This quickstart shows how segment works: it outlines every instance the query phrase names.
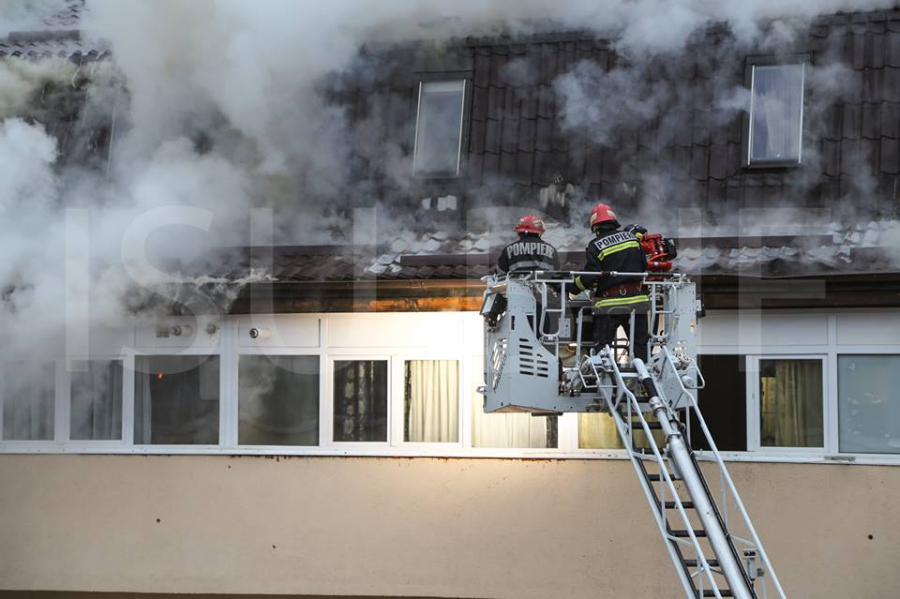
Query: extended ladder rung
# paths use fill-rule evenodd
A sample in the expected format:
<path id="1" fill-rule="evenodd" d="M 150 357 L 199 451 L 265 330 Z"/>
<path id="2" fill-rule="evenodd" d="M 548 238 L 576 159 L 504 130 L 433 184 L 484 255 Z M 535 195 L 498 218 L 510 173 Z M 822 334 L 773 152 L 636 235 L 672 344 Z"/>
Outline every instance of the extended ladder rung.
<path id="1" fill-rule="evenodd" d="M 722 589 L 718 591 L 719 594 L 717 595 L 715 590 L 704 590 L 701 595 L 700 591 L 697 592 L 697 597 L 719 597 L 717 596 L 725 597 L 732 597 L 734 596 L 731 590 L 726 589 Z"/>
<path id="2" fill-rule="evenodd" d="M 690 531 L 686 530 L 672 530 L 668 532 L 672 536 L 676 538 L 690 538 Z M 694 536 L 698 538 L 707 537 L 707 534 L 705 530 L 693 530 Z"/>
<path id="3" fill-rule="evenodd" d="M 648 474 L 648 480 L 652 482 L 658 482 L 663 480 L 660 474 Z M 679 481 L 684 480 L 679 476 L 671 473 L 670 477 L 672 481 Z"/>
<path id="4" fill-rule="evenodd" d="M 640 460 L 648 462 L 659 463 L 659 461 L 653 453 L 649 449 L 645 448 L 632 448 L 632 452 L 633 456 Z"/>
<path id="5" fill-rule="evenodd" d="M 683 563 L 688 567 L 698 567 L 700 564 L 699 560 L 695 559 L 685 559 Z M 710 559 L 712 560 L 707 560 L 707 564 L 711 567 L 719 567 L 719 562 L 715 559 Z"/>
<path id="6" fill-rule="evenodd" d="M 673 501 L 664 501 L 664 509 L 677 509 L 677 504 Z M 694 505 L 693 501 L 682 501 L 681 504 L 685 509 L 694 509 Z"/>

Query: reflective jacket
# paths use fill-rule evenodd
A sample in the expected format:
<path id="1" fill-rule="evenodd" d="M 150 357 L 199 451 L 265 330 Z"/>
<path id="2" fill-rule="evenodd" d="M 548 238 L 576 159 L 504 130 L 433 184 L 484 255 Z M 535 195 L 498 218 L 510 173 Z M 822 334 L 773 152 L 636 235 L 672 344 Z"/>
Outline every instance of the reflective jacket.
<path id="1" fill-rule="evenodd" d="M 506 246 L 498 258 L 498 268 L 503 272 L 544 270 L 551 271 L 559 270 L 560 266 L 559 256 L 555 247 L 544 241 L 536 234 L 521 234 L 518 240 Z"/>
<path id="2" fill-rule="evenodd" d="M 612 271 L 633 273 L 646 272 L 647 268 L 646 256 L 636 236 L 630 232 L 616 229 L 601 232 L 588 245 L 586 251 L 586 264 L 583 271 L 608 272 Z M 649 298 L 640 280 L 630 277 L 602 275 L 584 275 L 576 278 L 575 283 L 582 290 L 591 288 L 595 290 L 595 307 L 608 309 L 620 306 L 631 308 L 643 308 L 642 304 L 649 303 Z"/>

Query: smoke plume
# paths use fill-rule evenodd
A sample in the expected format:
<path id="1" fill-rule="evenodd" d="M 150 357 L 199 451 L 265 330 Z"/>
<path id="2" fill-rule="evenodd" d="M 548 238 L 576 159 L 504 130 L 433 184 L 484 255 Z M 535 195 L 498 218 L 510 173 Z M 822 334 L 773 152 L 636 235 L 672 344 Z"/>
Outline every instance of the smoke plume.
<path id="1" fill-rule="evenodd" d="M 398 109 L 391 93 L 372 94 L 363 121 L 354 121 L 340 98 L 342 85 L 376 86 L 391 64 L 384 56 L 402 55 L 407 44 L 437 54 L 469 35 L 516 35 L 576 29 L 610 39 L 622 62 L 608 72 L 584 61 L 554 82 L 565 130 L 589 137 L 594 144 L 627 153 L 630 132 L 657 121 L 661 137 L 676 135 L 680 118 L 699 105 L 710 107 L 711 124 L 726 122 L 747 106 L 746 90 L 713 77 L 697 89 L 687 75 L 692 62 L 671 61 L 714 23 L 728 31 L 727 40 L 694 61 L 716 61 L 723 73 L 738 68 L 743 51 L 750 47 L 789 52 L 812 15 L 840 10 L 880 8 L 892 3 L 872 0 L 825 0 L 788 3 L 778 0 L 585 1 L 507 0 L 412 0 L 305 2 L 278 0 L 89 0 L 81 26 L 85 38 L 102 40 L 111 47 L 112 61 L 78 66 L 68 61 L 7 59 L 0 64 L 0 229 L 4 259 L 0 264 L 0 327 L 10 335 L 4 349 L 10 353 L 60 351 L 73 296 L 88 307 L 83 316 L 89 325 L 127 322 L 137 314 L 160 309 L 148 289 L 179 283 L 178 266 L 208 260 L 216 247 L 246 245 L 260 239 L 253 210 L 271 210 L 275 242 L 299 245 L 353 241 L 353 208 L 379 206 L 382 242 L 408 227 L 423 227 L 405 204 L 396 205 L 378 190 L 412 188 L 409 129 L 385 140 L 377 123 Z M 70 6 L 66 0 L 4 4 L 0 16 L 6 31 L 46 28 L 41 16 Z M 811 79 L 823 103 L 840 95 L 840 65 L 815 70 Z M 631 166 L 647 190 L 667 188 L 671 173 Z M 534 75 L 525 63 L 509 64 L 506 76 L 525 85 Z M 359 178 L 361 161 L 378 173 L 382 187 Z M 60 111 L 73 116 L 64 136 L 53 130 Z M 495 200 L 496 187 L 479 198 L 481 208 Z M 87 151 L 97 144 L 107 149 L 101 155 Z"/>

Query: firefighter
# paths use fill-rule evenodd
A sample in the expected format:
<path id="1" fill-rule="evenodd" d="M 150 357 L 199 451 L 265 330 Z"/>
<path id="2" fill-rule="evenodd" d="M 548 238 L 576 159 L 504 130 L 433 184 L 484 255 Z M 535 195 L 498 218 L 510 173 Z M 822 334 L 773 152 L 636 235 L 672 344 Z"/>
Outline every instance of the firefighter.
<path id="1" fill-rule="evenodd" d="M 634 356 L 647 362 L 649 334 L 646 314 L 649 308 L 649 297 L 641 279 L 601 274 L 579 276 L 574 281 L 579 290 L 594 289 L 594 300 L 593 339 L 598 348 L 614 342 L 620 326 L 630 333 L 630 317 L 634 313 Z M 641 273 L 647 271 L 646 257 L 637 237 L 632 230 L 622 230 L 613 209 L 607 204 L 598 202 L 591 212 L 589 223 L 595 238 L 587 245 L 584 271 Z"/>
<path id="2" fill-rule="evenodd" d="M 560 267 L 559 255 L 555 247 L 540 238 L 545 229 L 542 219 L 533 215 L 524 215 L 514 229 L 518 235 L 518 240 L 511 243 L 504 248 L 498 259 L 498 267 L 501 272 L 528 272 L 540 270 L 545 271 L 557 271 Z"/>

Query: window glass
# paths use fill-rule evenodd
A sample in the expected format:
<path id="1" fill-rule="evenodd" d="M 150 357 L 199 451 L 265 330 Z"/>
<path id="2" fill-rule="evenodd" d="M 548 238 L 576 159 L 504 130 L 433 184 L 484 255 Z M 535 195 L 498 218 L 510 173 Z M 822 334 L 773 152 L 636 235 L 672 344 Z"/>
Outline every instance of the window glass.
<path id="1" fill-rule="evenodd" d="M 801 150 L 804 77 L 804 64 L 791 65 L 753 66 L 751 100 L 750 163 L 779 162 L 799 162 Z"/>
<path id="2" fill-rule="evenodd" d="M 219 443 L 219 356 L 183 356 L 138 356 L 135 361 L 135 389 L 134 444 L 191 444 L 210 445 Z"/>
<path id="3" fill-rule="evenodd" d="M 2 394 L 3 420 L 2 436 L 4 440 L 53 440 L 55 425 L 55 364 L 51 362 L 9 362 L 2 365 L 2 384 L 0 390 Z"/>
<path id="4" fill-rule="evenodd" d="M 239 443 L 243 445 L 286 445 L 309 446 L 318 444 L 319 414 L 319 358 L 315 356 L 241 356 L 239 363 Z"/>
<path id="5" fill-rule="evenodd" d="M 558 416 L 535 416 L 525 413 L 497 413 L 485 414 L 484 409 L 484 396 L 476 391 L 477 385 L 472 391 L 472 446 L 478 448 L 558 448 Z"/>
<path id="6" fill-rule="evenodd" d="M 580 414 L 578 419 L 579 447 L 587 449 L 621 449 L 625 447 L 622 443 L 613 417 L 607 413 L 593 413 L 589 414 Z"/>
<path id="7" fill-rule="evenodd" d="M 387 442 L 388 362 L 383 360 L 334 361 L 334 424 L 333 437 L 335 442 Z"/>
<path id="8" fill-rule="evenodd" d="M 823 447 L 823 408 L 822 361 L 817 359 L 761 359 L 759 363 L 760 415 L 760 445 L 764 447 Z"/>
<path id="9" fill-rule="evenodd" d="M 450 81 L 421 82 L 414 162 L 414 171 L 416 175 L 429 176 L 456 176 L 459 171 L 461 135 L 462 130 L 465 81 Z"/>
<path id="10" fill-rule="evenodd" d="M 710 355 L 699 355 L 699 365 L 705 381 L 705 387 L 697 392 L 700 411 L 718 449 L 722 451 L 747 451 L 747 417 L 746 396 L 747 387 L 746 358 L 742 355 Z M 694 449 L 709 450 L 709 445 L 695 417 L 691 417 L 691 441 Z"/>
<path id="11" fill-rule="evenodd" d="M 613 417 L 607 413 L 591 413 L 589 414 L 579 414 L 579 447 L 585 449 L 625 449 L 620 437 Z M 634 430 L 634 448 L 649 448 L 647 441 L 646 433 L 642 430 Z M 652 433 L 658 447 L 662 448 L 665 444 L 665 437 L 661 430 L 653 430 Z M 644 419 L 648 422 L 654 422 L 658 419 L 650 412 L 644 412 Z M 636 417 L 632 419 L 637 421 Z"/>
<path id="12" fill-rule="evenodd" d="M 878 356 L 874 355 L 858 356 L 838 356 L 839 438 L 840 452 L 863 453 L 900 453 L 900 356 Z"/>
<path id="13" fill-rule="evenodd" d="M 72 364 L 74 368 L 70 375 L 71 400 L 70 405 L 70 439 L 75 440 L 122 440 L 122 407 L 123 373 L 122 362 L 118 360 L 91 360 Z"/>
<path id="14" fill-rule="evenodd" d="M 441 360 L 415 360 L 405 362 L 404 440 L 408 442 L 459 442 L 458 362 Z"/>

